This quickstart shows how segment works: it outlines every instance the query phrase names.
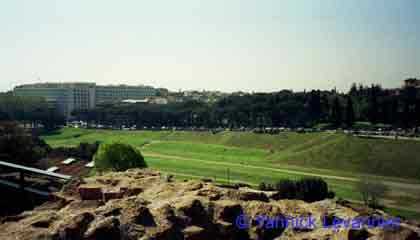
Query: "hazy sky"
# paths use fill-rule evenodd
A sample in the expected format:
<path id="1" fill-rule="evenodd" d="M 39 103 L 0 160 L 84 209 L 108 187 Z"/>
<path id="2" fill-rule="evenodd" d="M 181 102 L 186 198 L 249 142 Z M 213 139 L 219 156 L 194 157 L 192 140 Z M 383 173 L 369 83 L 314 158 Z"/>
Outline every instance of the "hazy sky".
<path id="1" fill-rule="evenodd" d="M 0 3 L 0 91 L 9 90 L 15 85 L 40 81 L 94 81 L 101 84 L 146 84 L 173 90 L 183 89 L 237 91 L 276 91 L 282 89 L 302 90 L 315 88 L 331 89 L 335 86 L 339 89 L 347 90 L 352 82 L 379 83 L 386 87 L 400 87 L 402 79 L 409 77 L 420 77 L 420 1 L 416 0 L 289 0 L 202 0 L 135 0 L 131 1 L 81 0 L 62 1 L 52 0 L 13 0 Z"/>

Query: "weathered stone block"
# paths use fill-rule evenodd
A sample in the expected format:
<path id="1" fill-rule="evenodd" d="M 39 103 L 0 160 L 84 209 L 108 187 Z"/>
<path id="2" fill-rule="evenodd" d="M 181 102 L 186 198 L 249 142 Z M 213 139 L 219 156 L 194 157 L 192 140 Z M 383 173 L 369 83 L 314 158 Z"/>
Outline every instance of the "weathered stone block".
<path id="1" fill-rule="evenodd" d="M 103 197 L 102 189 L 101 188 L 93 187 L 79 187 L 78 189 L 80 197 L 83 200 L 101 200 Z"/>

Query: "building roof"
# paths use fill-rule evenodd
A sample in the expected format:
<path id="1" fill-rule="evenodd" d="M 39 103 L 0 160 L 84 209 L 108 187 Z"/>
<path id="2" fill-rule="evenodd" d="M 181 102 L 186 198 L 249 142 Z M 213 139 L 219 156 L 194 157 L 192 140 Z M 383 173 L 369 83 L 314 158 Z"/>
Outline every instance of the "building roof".
<path id="1" fill-rule="evenodd" d="M 76 161 L 76 159 L 72 158 L 68 158 L 65 160 L 61 162 L 66 165 L 67 165 L 72 163 Z"/>
<path id="2" fill-rule="evenodd" d="M 126 99 L 121 101 L 124 103 L 148 103 L 149 101 L 149 99 L 138 99 L 140 100 L 132 99 Z"/>
<path id="3" fill-rule="evenodd" d="M 88 176 L 90 171 L 91 171 L 91 168 L 85 166 L 88 162 L 89 161 L 79 160 L 75 161 L 70 164 L 66 164 L 62 162 L 68 159 L 65 157 L 55 156 L 53 157 L 49 157 L 42 159 L 36 163 L 37 167 L 43 169 L 47 169 L 52 167 L 55 166 L 59 167 L 59 169 L 55 171 L 55 174 L 63 174 L 68 175 L 74 177 L 84 177 Z"/>

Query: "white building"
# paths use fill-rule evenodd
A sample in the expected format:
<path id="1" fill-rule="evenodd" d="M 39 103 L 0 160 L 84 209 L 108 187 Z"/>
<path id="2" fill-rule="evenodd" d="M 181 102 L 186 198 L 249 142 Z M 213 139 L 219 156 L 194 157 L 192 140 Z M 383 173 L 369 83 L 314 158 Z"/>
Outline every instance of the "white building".
<path id="1" fill-rule="evenodd" d="M 67 118 L 71 118 L 71 113 L 75 110 L 91 109 L 96 107 L 97 104 L 106 103 L 119 102 L 126 99 L 137 100 L 145 99 L 146 98 L 156 96 L 156 89 L 149 86 L 107 85 L 105 86 L 87 82 L 81 83 L 41 83 L 20 85 L 14 88 L 14 94 L 18 96 L 23 96 L 42 97 Z"/>

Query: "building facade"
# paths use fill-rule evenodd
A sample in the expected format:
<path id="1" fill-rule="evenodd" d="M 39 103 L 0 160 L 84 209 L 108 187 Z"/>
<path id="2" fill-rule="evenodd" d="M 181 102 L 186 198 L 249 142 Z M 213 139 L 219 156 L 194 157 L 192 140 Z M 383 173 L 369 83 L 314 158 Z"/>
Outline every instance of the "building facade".
<path id="1" fill-rule="evenodd" d="M 135 100 L 139 100 L 148 98 L 156 95 L 156 89 L 152 87 L 148 86 L 139 86 L 117 85 L 109 85 L 105 86 L 96 86 L 96 103 L 117 102 L 128 99 Z"/>
<path id="2" fill-rule="evenodd" d="M 420 80 L 415 78 L 411 78 L 404 80 L 404 86 L 402 87 L 409 87 L 420 88 Z"/>
<path id="3" fill-rule="evenodd" d="M 76 110 L 94 109 L 97 104 L 119 102 L 126 99 L 131 99 L 138 100 L 156 96 L 156 91 L 153 87 L 147 86 L 110 85 L 106 86 L 97 85 L 94 83 L 84 82 L 86 83 L 45 83 L 27 84 L 14 87 L 14 94 L 18 96 L 23 96 L 42 97 L 53 107 L 57 108 L 57 110 L 67 118 L 71 118 L 71 113 Z"/>

